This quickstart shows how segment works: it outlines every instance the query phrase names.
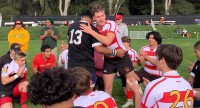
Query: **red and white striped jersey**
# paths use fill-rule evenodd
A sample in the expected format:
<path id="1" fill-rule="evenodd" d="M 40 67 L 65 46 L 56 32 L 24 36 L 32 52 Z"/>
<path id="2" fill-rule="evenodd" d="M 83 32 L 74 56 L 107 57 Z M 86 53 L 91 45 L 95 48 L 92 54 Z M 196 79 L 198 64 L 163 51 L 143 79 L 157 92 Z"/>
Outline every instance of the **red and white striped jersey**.
<path id="1" fill-rule="evenodd" d="M 141 104 L 143 108 L 183 108 L 192 108 L 193 106 L 194 96 L 192 88 L 188 82 L 177 73 L 179 72 L 174 71 L 170 71 L 162 75 L 164 76 L 158 79 L 154 80 L 147 85 L 142 99 L 142 103 Z"/>
<path id="2" fill-rule="evenodd" d="M 117 108 L 117 106 L 114 99 L 108 94 L 106 92 L 100 91 L 90 91 L 85 95 L 79 96 L 74 102 L 74 106 L 77 106 L 89 108 Z"/>
<path id="3" fill-rule="evenodd" d="M 158 76 L 162 76 L 162 72 L 157 69 L 157 67 L 150 62 L 146 60 L 145 62 L 144 69 L 145 71 L 152 75 Z M 147 55 L 151 58 L 155 60 L 156 60 L 156 57 L 155 53 L 157 49 L 157 46 L 155 49 L 151 49 L 149 45 L 142 47 L 142 49 L 140 50 L 147 52 Z"/>
<path id="4" fill-rule="evenodd" d="M 106 20 L 106 21 L 105 25 L 101 28 L 99 28 L 97 27 L 101 35 L 107 36 L 105 35 L 109 32 L 111 32 L 115 34 L 115 36 L 113 40 L 110 44 L 110 45 L 107 46 L 107 48 L 112 49 L 119 49 L 120 48 L 126 50 L 126 49 L 122 42 L 120 33 L 119 32 L 117 26 L 115 22 L 110 20 Z M 111 57 L 113 56 L 107 55 L 105 55 Z M 94 26 L 96 26 L 95 24 Z"/>
<path id="5" fill-rule="evenodd" d="M 128 52 L 130 58 L 132 62 L 137 62 L 137 57 L 136 59 L 137 55 L 137 52 L 133 49 L 129 49 Z"/>
<path id="6" fill-rule="evenodd" d="M 5 64 L 3 68 L 2 67 L 2 71 L 1 76 L 11 76 L 17 73 L 19 68 L 19 66 L 14 60 L 9 64 Z M 26 73 L 27 72 L 27 68 L 25 66 L 25 69 L 23 73 Z"/>

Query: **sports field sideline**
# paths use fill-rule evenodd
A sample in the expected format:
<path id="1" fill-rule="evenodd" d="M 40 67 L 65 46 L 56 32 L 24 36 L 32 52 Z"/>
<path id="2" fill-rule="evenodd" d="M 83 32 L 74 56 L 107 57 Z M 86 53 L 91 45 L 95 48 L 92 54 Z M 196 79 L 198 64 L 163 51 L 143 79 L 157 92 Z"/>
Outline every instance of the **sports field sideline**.
<path id="1" fill-rule="evenodd" d="M 186 78 L 189 74 L 188 70 L 187 69 L 188 64 L 189 66 L 189 62 L 194 62 L 196 59 L 193 49 L 193 46 L 196 41 L 198 41 L 199 40 L 195 38 L 191 38 L 183 37 L 185 38 L 175 39 L 163 39 L 163 44 L 174 44 L 181 47 L 183 51 L 184 57 L 183 61 L 181 65 L 178 70 L 183 77 Z M 31 66 L 32 60 L 35 54 L 40 53 L 41 40 L 31 40 L 29 43 L 29 47 L 27 59 L 27 64 L 29 72 L 28 71 L 29 75 L 28 79 L 30 80 L 30 77 L 32 74 L 31 70 L 32 72 Z M 119 108 L 126 102 L 125 96 L 123 93 L 123 91 L 121 86 L 121 82 L 118 78 L 114 83 L 113 96 L 114 97 L 117 104 Z M 147 40 L 132 40 L 131 47 L 137 51 L 139 51 L 142 46 L 147 45 Z M 0 46 L 0 56 L 4 54 L 8 51 L 8 42 L 6 41 L 0 41 L 1 45 Z M 31 107 L 29 108 L 40 108 L 39 106 L 35 106 L 30 103 L 27 104 Z M 19 106 L 16 104 L 14 104 L 14 108 L 16 108 Z M 58 45 L 59 46 L 62 40 L 61 40 L 59 40 Z M 128 108 L 132 107 L 134 106 L 131 106 Z M 67 41 L 65 40 L 63 40 L 63 41 Z"/>

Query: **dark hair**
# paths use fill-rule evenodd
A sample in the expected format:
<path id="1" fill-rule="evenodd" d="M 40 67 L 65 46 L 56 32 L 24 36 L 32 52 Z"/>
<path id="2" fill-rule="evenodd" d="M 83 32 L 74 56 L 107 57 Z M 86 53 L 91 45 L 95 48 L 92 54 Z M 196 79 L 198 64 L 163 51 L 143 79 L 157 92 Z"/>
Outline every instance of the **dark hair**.
<path id="1" fill-rule="evenodd" d="M 197 49 L 197 48 L 200 49 L 200 41 L 198 41 L 194 44 L 194 48 Z"/>
<path id="2" fill-rule="evenodd" d="M 125 36 L 121 38 L 122 42 L 126 42 L 131 43 L 131 39 L 127 36 Z"/>
<path id="3" fill-rule="evenodd" d="M 153 31 L 149 32 L 146 36 L 146 39 L 149 39 L 150 35 L 153 35 L 155 40 L 156 40 L 159 46 L 162 42 L 162 38 L 159 32 Z"/>
<path id="4" fill-rule="evenodd" d="M 20 21 L 23 28 L 26 29 L 22 21 L 20 20 L 16 20 L 14 23 L 14 25 L 12 29 L 14 29 L 17 24 L 17 23 L 15 22 Z"/>
<path id="5" fill-rule="evenodd" d="M 160 45 L 156 51 L 156 55 L 159 57 L 157 59 L 159 60 L 163 58 L 165 59 L 166 63 L 170 69 L 175 70 L 177 70 L 179 65 L 180 65 L 183 59 L 183 55 L 182 50 L 181 48 L 175 45 L 171 44 L 162 44 L 164 45 Z"/>
<path id="6" fill-rule="evenodd" d="M 79 96 L 89 91 L 90 89 L 90 75 L 89 71 L 82 67 L 73 67 L 72 69 L 71 67 L 69 74 L 72 74 L 69 76 L 73 77 L 73 78 L 77 83 L 76 82 L 75 93 L 78 97 Z"/>
<path id="7" fill-rule="evenodd" d="M 45 52 L 45 50 L 50 48 L 51 49 L 50 45 L 44 44 L 43 46 L 42 44 L 41 50 L 40 48 L 41 52 Z"/>
<path id="8" fill-rule="evenodd" d="M 74 90 L 76 83 L 72 77 L 67 74 L 68 72 L 69 71 L 61 67 L 56 67 L 58 68 L 49 69 L 45 69 L 44 72 L 38 72 L 31 77 L 31 79 L 30 83 L 27 88 L 28 90 L 28 96 L 31 102 L 36 105 L 36 104 L 51 105 L 65 101 L 69 100 L 70 99 L 75 95 Z"/>
<path id="9" fill-rule="evenodd" d="M 92 14 L 91 10 L 87 10 L 81 13 L 81 17 L 85 17 L 83 16 L 88 17 L 91 19 L 92 19 Z"/>
<path id="10" fill-rule="evenodd" d="M 95 13 L 98 12 L 104 11 L 105 13 L 105 9 L 103 5 L 99 3 L 97 3 L 93 5 L 91 10 L 93 17 Z"/>

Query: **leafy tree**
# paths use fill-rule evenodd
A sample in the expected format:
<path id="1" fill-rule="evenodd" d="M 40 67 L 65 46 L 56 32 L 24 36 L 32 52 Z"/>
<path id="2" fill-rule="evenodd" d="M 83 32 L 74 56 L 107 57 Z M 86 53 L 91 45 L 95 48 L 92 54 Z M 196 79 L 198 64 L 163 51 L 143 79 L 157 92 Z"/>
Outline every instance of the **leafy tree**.
<path id="1" fill-rule="evenodd" d="M 8 7 L 4 7 L 0 9 L 0 11 L 2 14 L 3 20 L 9 20 L 11 17 L 11 15 L 19 15 L 20 13 L 20 12 L 13 8 L 9 6 Z"/>
<path id="2" fill-rule="evenodd" d="M 195 8 L 193 4 L 185 0 L 178 0 L 174 1 L 170 10 L 170 14 L 173 15 L 182 14 L 180 15 L 194 14 L 195 12 Z"/>

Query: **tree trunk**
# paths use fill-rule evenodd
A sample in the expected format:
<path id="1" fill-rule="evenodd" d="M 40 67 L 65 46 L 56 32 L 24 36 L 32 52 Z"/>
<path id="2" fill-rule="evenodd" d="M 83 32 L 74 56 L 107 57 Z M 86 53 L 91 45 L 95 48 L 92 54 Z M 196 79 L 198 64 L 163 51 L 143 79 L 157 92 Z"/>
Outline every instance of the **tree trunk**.
<path id="1" fill-rule="evenodd" d="M 113 0 L 108 0 L 108 4 L 109 8 L 108 7 L 109 11 L 109 15 L 112 15 L 112 8 Z"/>
<path id="2" fill-rule="evenodd" d="M 165 15 L 169 15 L 169 11 L 171 4 L 171 0 L 165 0 Z"/>
<path id="3" fill-rule="evenodd" d="M 154 0 L 151 0 L 151 15 L 154 15 Z"/>
<path id="4" fill-rule="evenodd" d="M 61 16 L 67 16 L 67 13 L 69 6 L 71 0 L 65 0 L 64 9 L 64 11 L 62 6 L 63 4 L 62 0 L 59 0 L 59 9 Z"/>

